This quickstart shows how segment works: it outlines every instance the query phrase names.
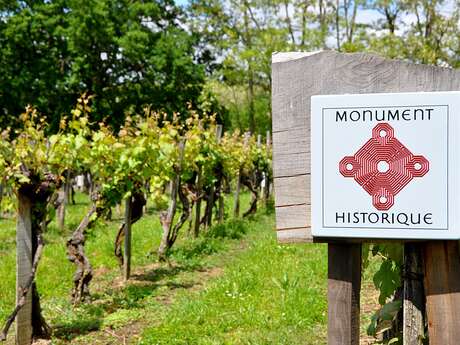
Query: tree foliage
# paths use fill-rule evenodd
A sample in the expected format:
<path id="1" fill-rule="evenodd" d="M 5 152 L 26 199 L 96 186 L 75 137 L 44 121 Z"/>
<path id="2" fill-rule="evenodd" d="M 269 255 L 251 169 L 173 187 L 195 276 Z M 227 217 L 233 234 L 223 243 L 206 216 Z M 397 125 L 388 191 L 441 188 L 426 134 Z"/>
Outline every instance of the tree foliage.
<path id="1" fill-rule="evenodd" d="M 408 0 L 339 0 L 335 1 L 315 0 L 276 0 L 272 1 L 250 0 L 192 0 L 188 10 L 190 27 L 200 38 L 202 47 L 206 48 L 209 57 L 208 66 L 212 66 L 211 85 L 219 100 L 230 109 L 232 125 L 261 133 L 270 128 L 271 57 L 273 53 L 285 51 L 313 51 L 321 49 L 334 49 L 346 52 L 373 52 L 387 57 L 404 59 L 410 61 L 445 66 L 458 67 L 460 62 L 459 1 L 433 0 L 420 1 Z"/>
<path id="2" fill-rule="evenodd" d="M 181 24 L 183 15 L 171 0 L 163 0 L 152 2 L 120 0 L 60 0 L 48 1 L 43 0 L 34 2 L 11 1 L 1 4 L 0 40 L 0 113 L 5 122 L 18 126 L 17 117 L 29 103 L 49 116 L 53 131 L 57 129 L 60 117 L 70 111 L 74 100 L 84 92 L 93 95 L 93 120 L 101 120 L 96 114 L 106 114 L 108 123 L 118 126 L 123 123 L 125 114 L 139 112 L 146 104 L 159 111 L 187 113 L 186 103 L 198 104 L 204 73 L 203 68 L 195 62 L 195 38 L 186 31 Z"/>

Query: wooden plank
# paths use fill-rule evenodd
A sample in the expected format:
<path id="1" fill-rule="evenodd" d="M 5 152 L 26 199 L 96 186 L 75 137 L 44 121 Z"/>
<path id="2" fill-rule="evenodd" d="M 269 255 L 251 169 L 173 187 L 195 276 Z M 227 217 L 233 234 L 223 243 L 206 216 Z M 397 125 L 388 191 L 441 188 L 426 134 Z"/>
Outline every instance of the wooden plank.
<path id="1" fill-rule="evenodd" d="M 301 228 L 296 228 L 288 229 L 277 231 L 277 238 L 278 242 L 283 243 L 310 243 L 312 242 L 311 229 L 309 228 L 303 227 Z"/>
<path id="2" fill-rule="evenodd" d="M 299 181 L 305 180 L 310 171 L 310 116 L 311 96 L 321 94 L 369 93 L 392 92 L 441 91 L 460 90 L 460 71 L 445 68 L 419 65 L 401 61 L 385 59 L 375 55 L 359 53 L 348 54 L 331 51 L 312 53 L 286 53 L 274 55 L 272 67 L 272 113 L 275 203 L 279 206 L 296 208 L 300 204 L 310 204 L 310 186 L 301 182 L 297 182 L 298 194 L 286 192 L 286 182 L 293 184 L 288 178 L 295 178 Z M 277 220 L 277 229 L 284 229 L 286 220 L 282 218 Z M 291 211 L 283 210 L 282 214 L 297 214 L 296 210 Z M 301 225 L 308 229 L 310 223 Z M 298 219 L 291 222 L 299 224 Z"/>
<path id="3" fill-rule="evenodd" d="M 17 249 L 16 260 L 16 305 L 22 293 L 22 287 L 25 286 L 32 272 L 33 258 L 31 212 L 32 203 L 30 199 L 24 196 L 19 193 L 18 198 L 17 228 L 16 235 Z M 26 301 L 24 305 L 19 311 L 16 317 L 16 345 L 30 345 L 32 341 L 32 293 L 28 293 L 26 297 Z"/>
<path id="4" fill-rule="evenodd" d="M 359 345 L 360 296 L 361 276 L 361 244 L 328 244 L 328 345 Z"/>
<path id="5" fill-rule="evenodd" d="M 458 241 L 433 241 L 426 243 L 424 250 L 424 283 L 426 299 L 426 307 L 430 345 L 437 345 L 458 344 L 460 337 L 460 274 L 459 245 Z"/>
<path id="6" fill-rule="evenodd" d="M 275 188 L 276 192 L 275 199 L 275 206 L 289 206 L 301 204 L 310 204 L 310 175 L 299 175 L 297 176 L 287 177 L 283 178 L 279 178 L 275 180 Z"/>
<path id="7" fill-rule="evenodd" d="M 272 63 L 284 62 L 293 60 L 301 58 L 319 53 L 321 51 L 318 51 L 314 52 L 279 52 L 273 53 L 272 58 Z"/>
<path id="8" fill-rule="evenodd" d="M 297 175 L 301 174 L 310 173 L 310 154 L 311 150 L 310 145 L 310 133 L 309 128 L 301 127 L 286 131 L 277 132 L 273 133 L 273 141 L 279 144 L 273 147 L 274 165 L 273 177 L 280 177 Z M 278 162 L 282 162 L 282 164 L 278 164 Z"/>
<path id="9" fill-rule="evenodd" d="M 404 246 L 404 271 L 403 325 L 403 345 L 422 345 L 424 334 L 424 310 L 423 277 L 423 264 L 422 253 L 423 243 L 406 243 Z"/>
<path id="10" fill-rule="evenodd" d="M 132 198 L 130 195 L 125 201 L 124 232 L 125 232 L 124 237 L 124 250 L 123 271 L 123 275 L 125 281 L 129 280 L 130 276 L 131 262 L 131 224 L 132 202 Z"/>
<path id="11" fill-rule="evenodd" d="M 276 207 L 275 210 L 278 228 L 280 230 L 284 229 L 308 227 L 311 223 L 310 218 L 310 205 L 303 204 L 299 205 L 284 207 Z"/>

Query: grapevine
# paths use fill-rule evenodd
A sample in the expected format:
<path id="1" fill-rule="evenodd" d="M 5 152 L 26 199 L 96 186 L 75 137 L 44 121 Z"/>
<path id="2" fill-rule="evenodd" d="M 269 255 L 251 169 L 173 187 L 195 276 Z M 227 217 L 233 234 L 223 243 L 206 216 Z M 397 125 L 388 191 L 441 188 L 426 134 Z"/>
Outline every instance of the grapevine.
<path id="1" fill-rule="evenodd" d="M 32 203 L 32 225 L 36 246 L 33 272 L 29 286 L 23 287 L 23 294 L 33 293 L 36 325 L 34 335 L 48 338 L 50 330 L 40 313 L 39 298 L 35 285 L 35 273 L 44 243 L 42 236 L 53 215 L 53 208 L 62 206 L 58 200 L 59 189 L 65 183 L 70 184 L 72 176 L 87 174 L 91 177 L 91 205 L 66 243 L 68 259 L 76 266 L 71 294 L 74 304 L 90 301 L 90 285 L 93 275 L 92 266 L 85 252 L 86 233 L 102 216 L 110 213 L 110 209 L 126 200 L 130 201 L 132 224 L 141 219 L 147 200 L 158 212 L 163 231 L 162 241 L 157 251 L 159 261 L 167 260 L 171 250 L 185 224 L 189 221 L 189 229 L 194 228 L 193 235 L 198 236 L 201 228 L 207 229 L 212 225 L 214 212 L 219 222 L 225 217 L 223 199 L 239 181 L 252 192 L 251 207 L 245 212 L 245 216 L 255 212 L 259 196 L 259 187 L 263 176 L 271 177 L 271 154 L 268 148 L 262 145 L 255 145 L 255 140 L 238 132 L 219 134 L 222 128 L 216 123 L 215 116 L 190 110 L 190 116 L 183 122 L 178 115 L 170 118 L 165 114 L 153 112 L 148 109 L 141 115 L 128 116 L 123 126 L 116 131 L 103 122 L 90 124 L 92 96 L 83 95 L 79 98 L 74 110 L 60 121 L 59 132 L 52 134 L 48 133 L 48 125 L 35 109 L 29 107 L 21 117 L 23 126 L 18 132 L 7 128 L 2 131 L 2 141 L 0 145 L 0 168 L 2 189 L 15 191 L 13 196 L 2 192 L 2 204 L 27 201 Z M 121 266 L 124 259 L 122 249 L 126 224 L 122 222 L 115 238 L 114 253 Z M 4 330 L 3 339 L 22 305 L 20 301 L 8 320 Z M 201 201 L 206 203 L 203 216 Z"/>

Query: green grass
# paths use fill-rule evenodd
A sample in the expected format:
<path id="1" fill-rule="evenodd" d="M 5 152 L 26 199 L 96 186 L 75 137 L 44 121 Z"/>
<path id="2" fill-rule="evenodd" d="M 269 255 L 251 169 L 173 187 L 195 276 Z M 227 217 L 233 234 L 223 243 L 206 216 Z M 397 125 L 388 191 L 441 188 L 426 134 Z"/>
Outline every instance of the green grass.
<path id="1" fill-rule="evenodd" d="M 291 246 L 283 246 L 277 245 L 273 231 L 273 216 L 259 215 L 254 221 L 248 224 L 248 235 L 244 240 L 246 248 L 225 257 L 224 273 L 201 291 L 193 293 L 187 290 L 180 293 L 173 305 L 156 313 L 150 321 L 156 325 L 145 330 L 140 344 L 319 344 L 325 344 L 326 304 L 326 274 L 325 245 Z"/>
<path id="2" fill-rule="evenodd" d="M 113 243 L 120 220 L 101 222 L 87 236 L 86 251 L 96 273 L 91 285 L 92 302 L 75 307 L 69 302 L 74 266 L 66 260 L 65 241 L 89 207 L 86 195 L 77 194 L 77 204 L 69 206 L 66 218 L 67 230 L 62 234 L 52 222 L 46 235 L 47 242 L 38 274 L 38 285 L 45 317 L 54 329 L 53 344 L 112 344 L 123 343 L 123 336 L 133 344 L 326 344 L 327 306 L 326 302 L 327 258 L 325 245 L 277 245 L 274 229 L 274 214 L 263 209 L 254 217 L 248 220 L 229 219 L 223 224 L 214 226 L 196 240 L 189 237 L 184 228 L 171 254 L 170 263 L 157 263 L 155 252 L 160 242 L 161 230 L 158 217 L 152 210 L 133 226 L 132 278 L 127 284 L 123 283 L 113 252 Z M 0 227 L 0 312 L 0 323 L 14 307 L 15 278 L 15 220 L 0 220 Z M 244 210 L 249 200 L 249 195 L 243 195 Z M 227 200 L 227 213 L 231 214 L 231 200 Z M 364 280 L 369 283 L 372 275 L 365 273 Z M 120 217 L 114 209 L 114 218 Z"/>
<path id="3" fill-rule="evenodd" d="M 151 211 L 133 226 L 132 255 L 133 275 L 145 275 L 138 280 L 145 280 L 148 284 L 141 286 L 137 284 L 124 286 L 120 277 L 120 272 L 113 254 L 113 243 L 121 219 L 114 209 L 113 221 L 100 222 L 87 236 L 86 251 L 95 272 L 95 277 L 91 284 L 93 303 L 74 308 L 70 302 L 70 294 L 75 267 L 66 258 L 66 241 L 89 207 L 87 195 L 76 194 L 76 205 L 69 205 L 66 217 L 66 231 L 60 232 L 52 221 L 45 235 L 46 244 L 37 275 L 37 284 L 41 298 L 43 311 L 46 319 L 53 327 L 58 341 L 72 338 L 106 326 L 119 325 L 132 319 L 142 318 L 132 308 L 142 308 L 145 300 L 164 294 L 168 294 L 171 289 L 187 285 L 187 280 L 191 280 L 191 276 L 199 276 L 199 271 L 211 265 L 213 255 L 226 250 L 243 236 L 247 229 L 245 221 L 229 220 L 223 225 L 218 225 L 210 229 L 206 236 L 193 240 L 186 234 L 184 229 L 172 253 L 171 259 L 172 265 L 148 266 L 157 265 L 156 253 L 161 237 L 161 229 L 157 214 Z M 0 224 L 0 276 L 4 279 L 0 280 L 0 322 L 6 319 L 14 306 L 15 292 L 15 220 L 1 219 Z M 242 204 L 247 206 L 249 197 L 242 194 Z M 231 213 L 231 199 L 225 212 Z"/>

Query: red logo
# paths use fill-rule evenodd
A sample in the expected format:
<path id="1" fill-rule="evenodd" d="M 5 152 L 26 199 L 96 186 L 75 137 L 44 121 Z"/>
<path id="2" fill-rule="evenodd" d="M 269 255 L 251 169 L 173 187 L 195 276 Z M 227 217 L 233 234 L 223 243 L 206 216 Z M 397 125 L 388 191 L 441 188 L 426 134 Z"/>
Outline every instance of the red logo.
<path id="1" fill-rule="evenodd" d="M 342 159 L 339 164 L 339 171 L 345 177 L 353 177 L 355 181 L 365 189 L 368 194 L 372 196 L 372 201 L 375 208 L 382 211 L 390 209 L 394 203 L 394 197 L 415 177 L 423 177 L 429 170 L 429 163 L 427 159 L 420 155 L 414 155 L 398 140 L 394 136 L 394 129 L 387 123 L 380 123 L 373 128 L 372 133 L 372 138 L 367 141 L 353 156 L 347 156 Z"/>

